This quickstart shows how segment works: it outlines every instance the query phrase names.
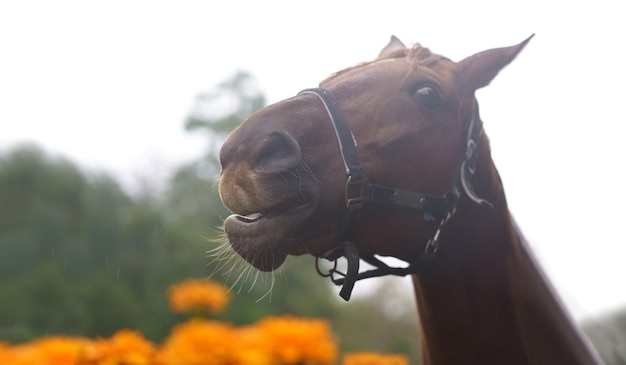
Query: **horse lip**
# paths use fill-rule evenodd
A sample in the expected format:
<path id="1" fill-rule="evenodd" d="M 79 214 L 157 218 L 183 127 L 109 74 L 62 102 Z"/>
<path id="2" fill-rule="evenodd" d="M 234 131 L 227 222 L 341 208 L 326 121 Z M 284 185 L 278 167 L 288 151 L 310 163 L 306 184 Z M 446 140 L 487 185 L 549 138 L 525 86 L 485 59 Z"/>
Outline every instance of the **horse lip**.
<path id="1" fill-rule="evenodd" d="M 255 213 L 244 216 L 242 215 L 233 215 L 235 218 L 244 223 L 253 223 L 258 221 L 263 218 L 263 214 L 261 213 Z"/>
<path id="2" fill-rule="evenodd" d="M 262 211 L 249 214 L 246 215 L 234 214 L 231 217 L 245 224 L 253 224 L 258 222 L 267 217 L 291 214 L 295 214 L 312 206 L 311 203 L 307 201 L 304 197 L 293 197 Z"/>
<path id="3" fill-rule="evenodd" d="M 284 261 L 288 254 L 292 252 L 297 242 L 286 237 L 293 237 L 293 230 L 308 219 L 315 211 L 316 204 L 301 198 L 288 200 L 262 212 L 245 215 L 233 214 L 226 218 L 223 227 L 232 248 L 236 252 L 251 265 L 262 271 L 272 271 L 278 268 Z"/>

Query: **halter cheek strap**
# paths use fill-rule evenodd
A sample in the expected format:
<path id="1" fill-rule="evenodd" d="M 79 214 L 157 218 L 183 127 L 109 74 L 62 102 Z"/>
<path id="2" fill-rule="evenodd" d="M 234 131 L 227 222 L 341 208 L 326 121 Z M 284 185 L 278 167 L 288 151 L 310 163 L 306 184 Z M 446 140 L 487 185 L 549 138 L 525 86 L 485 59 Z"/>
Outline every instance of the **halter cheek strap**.
<path id="1" fill-rule="evenodd" d="M 444 213 L 445 198 L 422 193 L 389 187 L 371 183 L 366 179 L 363 167 L 357 151 L 357 143 L 348 125 L 347 119 L 333 96 L 328 90 L 321 88 L 304 89 L 298 94 L 312 94 L 317 96 L 322 102 L 330 118 L 336 134 L 347 175 L 345 191 L 345 203 L 347 210 L 355 214 L 361 209 L 366 201 L 397 205 L 420 210 L 434 214 L 440 214 Z"/>
<path id="2" fill-rule="evenodd" d="M 359 178 L 364 178 L 362 164 L 358 155 L 356 147 L 357 143 L 351 131 L 348 126 L 347 120 L 342 110 L 339 106 L 336 100 L 328 90 L 321 88 L 312 88 L 301 91 L 298 95 L 307 94 L 313 94 L 320 98 L 330 118 L 336 134 L 347 175 Z"/>
<path id="3" fill-rule="evenodd" d="M 345 190 L 345 211 L 335 246 L 320 257 L 334 262 L 334 267 L 324 273 L 319 267 L 319 256 L 316 261 L 316 268 L 319 274 L 330 278 L 337 285 L 343 285 L 339 295 L 348 302 L 356 281 L 373 277 L 388 275 L 403 276 L 419 272 L 423 266 L 435 258 L 446 226 L 455 214 L 458 200 L 462 192 L 477 204 L 491 208 L 491 203 L 477 196 L 472 187 L 470 181 L 475 171 L 477 157 L 476 140 L 482 131 L 479 127 L 477 103 L 468 130 L 466 144 L 466 152 L 463 160 L 448 192 L 442 196 L 437 196 L 370 183 L 366 178 L 362 164 L 357 152 L 357 143 L 348 125 L 347 120 L 336 100 L 328 90 L 321 88 L 304 89 L 299 94 L 314 94 L 321 100 L 331 120 L 339 145 L 347 176 Z M 401 268 L 390 267 L 374 256 L 360 257 L 357 249 L 347 238 L 351 226 L 366 202 L 395 205 L 421 211 L 425 220 L 433 220 L 437 217 L 442 217 L 434 236 L 427 242 L 424 252 L 412 263 L 407 267 Z M 376 269 L 359 273 L 359 264 L 360 258 L 377 268 Z M 347 259 L 347 273 L 337 271 L 337 260 L 342 256 Z"/>

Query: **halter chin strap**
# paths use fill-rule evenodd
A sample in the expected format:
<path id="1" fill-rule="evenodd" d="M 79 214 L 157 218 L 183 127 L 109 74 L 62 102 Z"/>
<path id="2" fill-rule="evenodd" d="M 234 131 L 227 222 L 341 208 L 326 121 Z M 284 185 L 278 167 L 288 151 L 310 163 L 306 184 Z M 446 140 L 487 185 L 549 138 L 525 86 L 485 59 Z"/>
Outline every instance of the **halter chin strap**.
<path id="1" fill-rule="evenodd" d="M 339 295 L 348 302 L 356 281 L 369 278 L 388 275 L 404 276 L 419 272 L 423 266 L 434 259 L 438 251 L 442 238 L 442 233 L 456 211 L 457 202 L 462 192 L 475 203 L 485 207 L 492 207 L 491 203 L 477 196 L 471 184 L 471 178 L 475 172 L 478 153 L 476 142 L 482 132 L 479 120 L 477 103 L 467 132 L 465 156 L 448 192 L 442 196 L 437 196 L 370 183 L 366 178 L 357 150 L 357 143 L 348 125 L 347 120 L 336 100 L 328 90 L 321 88 L 304 89 L 299 94 L 312 94 L 317 96 L 324 105 L 333 125 L 339 145 L 347 176 L 345 191 L 345 212 L 340 228 L 335 247 L 316 259 L 316 269 L 321 276 L 328 277 L 337 285 L 343 285 Z M 421 211 L 424 220 L 433 221 L 437 217 L 442 217 L 434 236 L 427 242 L 424 252 L 407 267 L 399 268 L 389 266 L 372 255 L 361 257 L 353 243 L 347 240 L 350 227 L 359 214 L 366 202 L 396 205 Z M 319 268 L 319 258 L 323 258 L 333 262 L 334 267 L 324 272 Z M 347 261 L 347 271 L 344 273 L 337 270 L 337 260 L 343 256 Z M 360 258 L 377 268 L 363 272 L 359 272 Z"/>

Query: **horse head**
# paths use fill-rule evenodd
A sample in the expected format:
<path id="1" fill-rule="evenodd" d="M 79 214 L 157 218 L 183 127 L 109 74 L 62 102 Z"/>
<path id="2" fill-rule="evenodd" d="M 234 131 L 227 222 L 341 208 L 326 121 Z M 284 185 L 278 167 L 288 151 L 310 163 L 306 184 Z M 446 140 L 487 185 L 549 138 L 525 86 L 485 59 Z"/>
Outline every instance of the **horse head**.
<path id="1" fill-rule="evenodd" d="M 407 48 L 394 36 L 375 60 L 338 72 L 320 83 L 323 92 L 333 96 L 327 103 L 312 92 L 305 92 L 267 107 L 255 113 L 231 133 L 221 149 L 220 158 L 222 169 L 219 190 L 222 201 L 234 214 L 225 219 L 224 228 L 233 249 L 254 267 L 268 272 L 279 267 L 289 255 L 311 254 L 320 257 L 334 248 L 338 239 L 353 242 L 361 256 L 392 256 L 408 262 L 416 261 L 436 232 L 449 204 L 450 190 L 455 190 L 461 173 L 459 167 L 467 158 L 469 140 L 476 145 L 481 164 L 490 164 L 489 147 L 478 114 L 474 91 L 487 85 L 522 49 L 530 38 L 516 46 L 488 50 L 454 62 L 419 45 Z M 343 150 L 346 144 L 354 143 L 364 175 L 357 185 L 349 184 L 350 170 Z M 328 103 L 335 103 L 344 116 L 353 141 L 341 140 Z M 369 196 L 385 195 L 372 201 L 365 200 L 354 219 L 346 226 L 346 202 L 354 197 L 361 201 L 364 188 Z M 420 202 L 424 197 L 442 197 L 433 204 L 440 206 L 432 211 L 414 208 L 421 203 L 392 204 L 402 194 Z M 467 168 L 473 174 L 476 166 Z M 470 196 L 474 190 L 465 188 Z"/>

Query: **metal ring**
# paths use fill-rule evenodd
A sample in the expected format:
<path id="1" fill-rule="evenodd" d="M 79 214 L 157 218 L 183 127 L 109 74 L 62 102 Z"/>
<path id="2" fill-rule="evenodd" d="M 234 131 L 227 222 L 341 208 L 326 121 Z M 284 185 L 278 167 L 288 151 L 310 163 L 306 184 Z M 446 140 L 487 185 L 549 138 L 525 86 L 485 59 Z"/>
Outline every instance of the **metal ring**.
<path id="1" fill-rule="evenodd" d="M 320 257 L 316 257 L 315 260 L 315 267 L 318 274 L 323 277 L 330 277 L 336 272 L 337 266 L 338 265 L 337 260 L 332 260 L 334 266 L 330 269 L 329 269 L 327 273 L 322 272 L 320 268 L 319 261 Z M 331 260 L 327 260 L 330 261 L 332 261 Z"/>

